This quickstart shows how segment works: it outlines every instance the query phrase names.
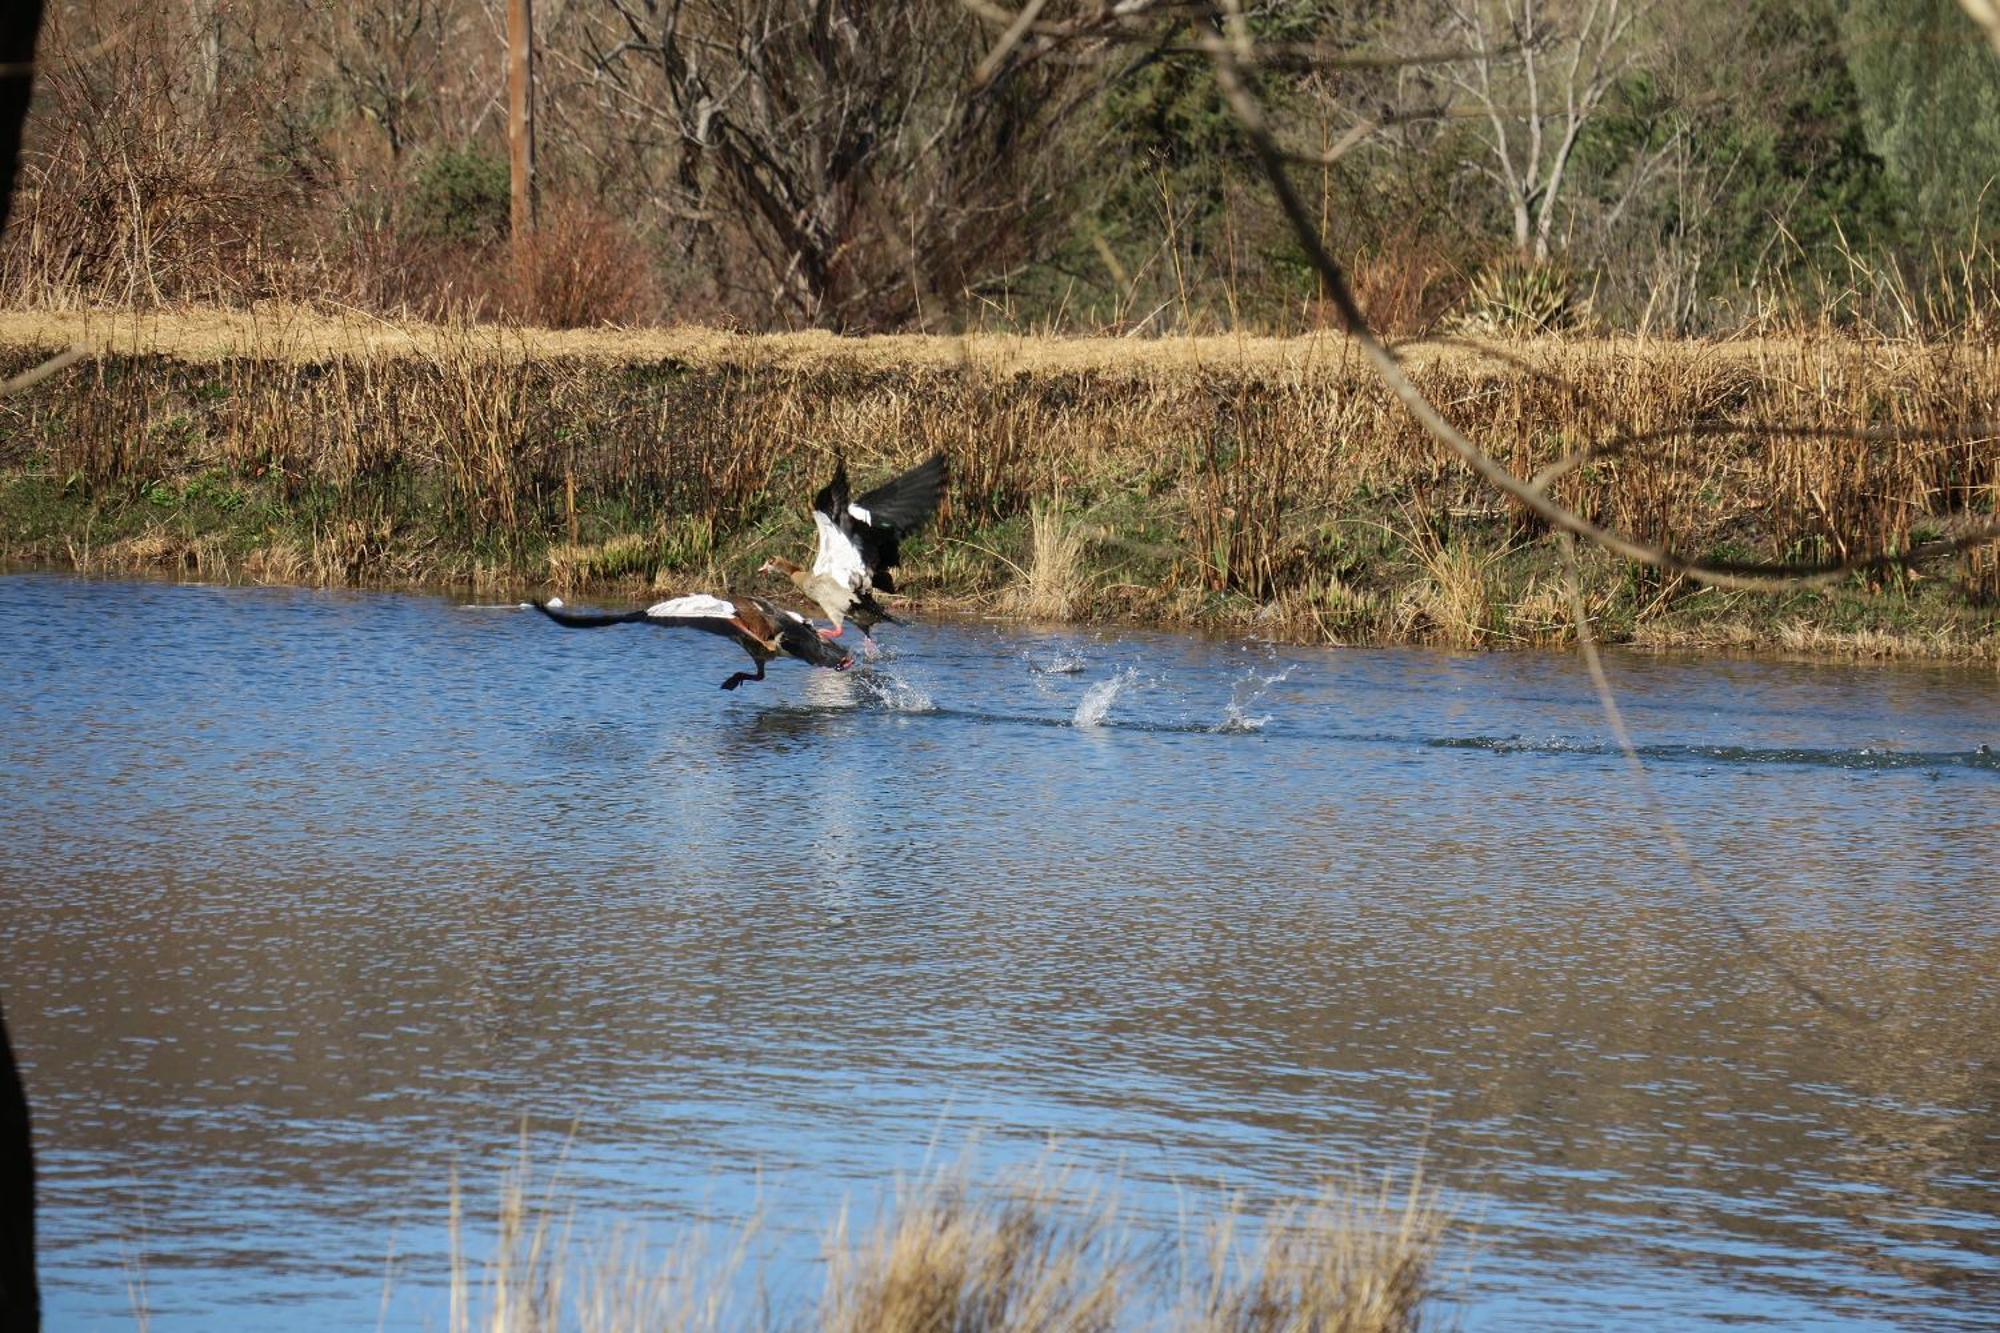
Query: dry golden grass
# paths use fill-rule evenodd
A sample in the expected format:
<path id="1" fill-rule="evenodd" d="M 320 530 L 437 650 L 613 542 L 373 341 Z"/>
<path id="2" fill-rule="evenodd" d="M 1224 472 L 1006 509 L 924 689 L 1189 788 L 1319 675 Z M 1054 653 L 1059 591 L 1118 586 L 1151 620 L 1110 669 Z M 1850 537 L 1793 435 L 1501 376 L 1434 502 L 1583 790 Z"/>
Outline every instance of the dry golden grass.
<path id="1" fill-rule="evenodd" d="M 1133 1261 L 1120 1249 L 1118 1216 L 1108 1204 L 1070 1199 L 1059 1183 L 1032 1175 L 991 1190 L 977 1190 L 960 1174 L 951 1173 L 903 1192 L 895 1209 L 869 1236 L 856 1240 L 843 1216 L 828 1240 L 826 1294 L 816 1323 L 827 1333 L 1027 1333 L 1032 1330 L 1105 1330 L 1113 1327 L 1137 1277 Z"/>
<path id="2" fill-rule="evenodd" d="M 674 360 L 693 367 L 742 366 L 773 370 L 851 369 L 1033 371 L 1194 370 L 1217 365 L 1251 365 L 1276 372 L 1340 365 L 1352 355 L 1347 339 L 1337 334 L 1308 338 L 1207 337 L 1170 339 L 1048 338 L 987 334 L 847 337 L 819 330 L 780 334 L 740 334 L 705 328 L 569 329 L 434 325 L 267 302 L 251 310 L 200 308 L 183 311 L 43 310 L 0 312 L 0 345 L 86 344 L 105 351 L 160 354 L 204 362 L 250 356 L 312 361 L 335 356 L 440 356 L 468 341 L 492 357 L 521 360 L 567 357 L 622 363 Z"/>
<path id="3" fill-rule="evenodd" d="M 1509 636 L 1522 643 L 1541 646 L 1569 644 L 1575 640 L 1575 623 L 1567 591 L 1558 578 L 1550 577 L 1532 581 L 1519 598 L 1504 609 Z"/>
<path id="4" fill-rule="evenodd" d="M 1505 547 L 1480 551 L 1464 538 L 1444 539 L 1423 523 L 1412 523 L 1402 538 L 1423 572 L 1423 578 L 1409 589 L 1397 612 L 1406 623 L 1405 636 L 1454 648 L 1481 647 L 1501 635 L 1504 615 L 1491 573 L 1507 554 Z"/>
<path id="5" fill-rule="evenodd" d="M 191 575 L 197 578 L 227 577 L 230 571 L 220 543 L 212 538 L 189 535 L 162 525 L 137 536 L 119 540 L 104 546 L 80 551 L 76 559 L 77 567 L 84 572 L 119 571 L 137 568 Z"/>
<path id="6" fill-rule="evenodd" d="M 1180 1327 L 1214 1333 L 1400 1333 L 1418 1328 L 1434 1280 L 1433 1267 L 1449 1221 L 1417 1173 L 1400 1195 L 1387 1177 L 1372 1191 L 1356 1180 L 1329 1186 L 1312 1202 L 1283 1208 L 1265 1219 L 1248 1255 L 1235 1254 L 1240 1216 L 1231 1212 L 1212 1225 L 1206 1286 L 1178 1321 Z"/>
<path id="7" fill-rule="evenodd" d="M 0 478 L 44 512 L 10 524 L 14 558 L 199 570 L 204 577 L 305 578 L 322 583 L 552 582 L 567 592 L 740 584 L 766 555 L 810 551 L 805 501 L 840 454 L 861 481 L 945 450 L 953 478 L 936 526 L 906 553 L 906 582 L 920 604 L 940 594 L 1032 615 L 1201 623 L 1317 642 L 1425 641 L 1465 646 L 1557 641 L 1568 634 L 1541 589 L 1555 560 L 1542 531 L 1436 446 L 1337 337 L 1291 340 L 749 337 L 702 330 L 568 332 L 390 324 L 287 307 L 227 313 L 0 315 L 0 357 L 25 366 L 37 349 L 83 337 L 99 351 L 18 398 L 0 433 Z M 1521 476 L 1554 469 L 1553 494 L 1576 511 L 1646 540 L 1717 559 L 1814 559 L 1896 548 L 1982 520 L 2000 499 L 2000 345 L 1823 339 L 1738 343 L 1531 340 L 1507 348 L 1526 368 L 1455 345 L 1419 348 L 1412 371 L 1423 390 Z M 1997 631 L 1981 607 L 2000 599 L 2000 554 L 1987 549 L 1927 570 L 1932 622 L 1901 640 L 1906 652 L 1982 655 Z M 1694 589 L 1643 571 L 1621 579 L 1610 633 L 1671 620 Z M 194 554 L 123 545 L 155 526 L 161 507 L 188 515 L 176 529 Z M 1576 462 L 1578 448 L 1630 435 L 1612 455 Z M 1741 624 L 1778 623 L 1742 601 Z M 1841 628 L 1895 629 L 1863 615 Z"/>
<path id="8" fill-rule="evenodd" d="M 244 560 L 240 574 L 249 582 L 272 585 L 297 585 L 310 581 L 312 566 L 309 555 L 293 541 L 281 539 L 270 544 L 253 549 Z"/>
<path id="9" fill-rule="evenodd" d="M 576 1220 L 547 1180 L 538 1189 L 524 1160 L 502 1182 L 492 1253 L 481 1263 L 467 1253 L 457 1180 L 452 1193 L 451 1333 L 630 1333 L 637 1330 L 816 1329 L 829 1333 L 1081 1333 L 1118 1328 L 1168 1328 L 1209 1333 L 1405 1333 L 1418 1328 L 1436 1293 L 1434 1268 L 1449 1222 L 1418 1175 L 1405 1187 L 1332 1184 L 1314 1200 L 1252 1217 L 1235 1198 L 1169 1254 L 1136 1241 L 1114 1200 L 1073 1190 L 1065 1175 L 1037 1168 L 982 1186 L 960 1165 L 903 1188 L 877 1225 L 857 1235 L 843 1213 L 826 1236 L 823 1295 L 809 1308 L 778 1310 L 744 1292 L 769 1289 L 751 1263 L 759 1227 L 752 1219 L 719 1251 L 696 1235 L 656 1253 L 622 1235 L 601 1244 L 580 1241 Z"/>
<path id="10" fill-rule="evenodd" d="M 1029 561 L 1022 577 L 1007 600 L 1013 613 L 1034 620 L 1067 620 L 1082 608 L 1089 593 L 1090 575 L 1085 565 L 1086 537 L 1064 511 L 1059 498 L 1047 503 L 1036 503 L 1031 507 Z"/>
<path id="11" fill-rule="evenodd" d="M 1642 623 L 1631 636 L 1632 647 L 1663 652 L 1772 652 L 1818 659 L 1883 660 L 1926 655 L 1921 631 L 1845 630 L 1794 618 L 1761 629 L 1731 622 L 1691 626 Z M 1933 641 L 1929 655 L 2000 665 L 2000 638 L 1990 635 L 1973 643 L 1949 644 L 1941 640 Z"/>
<path id="12" fill-rule="evenodd" d="M 892 371 L 977 369 L 1000 374 L 1134 373 L 1145 377 L 1244 369 L 1265 375 L 1365 373 L 1351 339 L 1335 331 L 1286 338 L 1240 335 L 1147 338 L 994 334 L 845 336 L 821 330 L 748 335 L 703 327 L 552 329 L 498 325 L 432 324 L 307 305 L 265 301 L 248 310 L 202 307 L 177 310 L 74 309 L 0 310 L 0 346 L 88 345 L 98 351 L 216 361 L 245 357 L 314 361 L 335 357 L 447 357 L 471 349 L 483 356 L 516 361 L 571 358 L 614 363 L 679 362 L 696 369 L 727 366 L 766 370 L 866 369 Z M 1684 356 L 1692 349 L 1711 360 L 1764 368 L 1796 361 L 1803 348 L 1824 352 L 1831 340 L 1763 338 L 1722 341 L 1682 341 L 1619 336 L 1603 338 L 1516 338 L 1492 343 L 1507 354 L 1539 362 L 1643 365 L 1659 355 Z M 1486 362 L 1469 340 L 1411 342 L 1401 350 L 1414 369 Z M 1912 354 L 1923 344 L 1847 345 L 1853 356 L 1876 360 Z"/>

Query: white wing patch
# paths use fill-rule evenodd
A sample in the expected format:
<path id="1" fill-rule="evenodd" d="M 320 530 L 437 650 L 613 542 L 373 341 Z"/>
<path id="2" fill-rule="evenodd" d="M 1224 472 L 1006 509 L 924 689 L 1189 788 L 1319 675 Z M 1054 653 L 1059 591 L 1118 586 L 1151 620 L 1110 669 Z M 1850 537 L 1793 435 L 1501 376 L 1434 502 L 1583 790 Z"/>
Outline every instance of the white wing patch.
<path id="1" fill-rule="evenodd" d="M 860 588 L 868 577 L 860 551 L 848 536 L 824 513 L 814 510 L 813 515 L 818 535 L 818 543 L 811 573 L 816 576 L 830 576 L 850 588 Z"/>
<path id="2" fill-rule="evenodd" d="M 872 525 L 872 515 L 869 510 L 857 504 L 850 503 L 847 510 L 851 516 L 866 525 Z"/>
<path id="3" fill-rule="evenodd" d="M 736 614 L 734 603 L 706 594 L 695 594 L 659 602 L 648 608 L 646 615 L 656 618 L 696 617 L 729 618 Z"/>

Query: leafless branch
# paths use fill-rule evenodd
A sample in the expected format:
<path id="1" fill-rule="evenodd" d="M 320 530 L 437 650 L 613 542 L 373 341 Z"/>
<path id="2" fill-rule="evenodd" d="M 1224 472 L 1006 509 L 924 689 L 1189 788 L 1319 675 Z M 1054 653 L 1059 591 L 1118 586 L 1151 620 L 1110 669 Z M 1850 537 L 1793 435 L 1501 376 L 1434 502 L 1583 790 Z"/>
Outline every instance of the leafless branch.
<path id="1" fill-rule="evenodd" d="M 1959 0 L 1961 6 L 1976 25 L 1981 28 L 1994 48 L 1996 55 L 2000 55 L 2000 0 Z"/>
<path id="2" fill-rule="evenodd" d="M 1164 15 L 1203 18 L 1213 9 L 1210 0 L 1186 3 L 1130 3 L 1070 21 L 1040 21 L 1046 0 L 1035 0 L 1016 12 L 984 0 L 959 0 L 960 5 L 988 24 L 1004 29 L 989 58 L 1003 57 L 1030 35 L 1072 45 L 1082 40 L 1146 45 L 1161 54 L 1203 54 L 1203 46 L 1163 36 L 1157 19 Z M 1462 63 L 1476 54 L 1467 48 L 1411 52 L 1353 50 L 1321 42 L 1261 41 L 1242 57 L 1245 64 L 1285 70 L 1391 70 Z M 1494 54 L 1512 52 L 1511 45 Z"/>
<path id="3" fill-rule="evenodd" d="M 78 343 L 0 385 L 0 399 L 28 390 L 76 362 L 89 353 L 89 347 L 83 343 Z"/>
<path id="4" fill-rule="evenodd" d="M 1626 559 L 1718 587 L 1763 591 L 1828 586 L 1859 572 L 1908 567 L 1999 539 L 2000 522 L 1987 522 L 1953 538 L 1917 544 L 1905 552 L 1876 552 L 1830 563 L 1707 562 L 1603 528 L 1557 503 L 1532 482 L 1521 479 L 1453 426 L 1411 381 L 1397 356 L 1373 332 L 1342 270 L 1328 252 L 1317 225 L 1290 180 L 1285 155 L 1275 141 L 1261 107 L 1246 85 L 1235 50 L 1248 39 L 1237 0 L 1224 0 L 1232 31 L 1229 39 L 1211 36 L 1205 40 L 1221 89 L 1281 207 L 1333 303 L 1371 366 L 1431 436 L 1453 451 L 1481 477 L 1557 529 L 1573 534 Z"/>

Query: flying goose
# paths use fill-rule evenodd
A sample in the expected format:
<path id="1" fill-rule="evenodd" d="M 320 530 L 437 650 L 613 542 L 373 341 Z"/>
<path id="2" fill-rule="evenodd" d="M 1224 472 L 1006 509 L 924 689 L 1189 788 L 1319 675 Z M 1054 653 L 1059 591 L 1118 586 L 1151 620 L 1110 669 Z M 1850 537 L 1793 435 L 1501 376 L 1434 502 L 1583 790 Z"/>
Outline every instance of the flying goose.
<path id="1" fill-rule="evenodd" d="M 756 663 L 756 672 L 737 672 L 721 683 L 722 690 L 733 690 L 746 681 L 763 681 L 767 662 L 785 654 L 819 667 L 843 671 L 853 663 L 850 654 L 821 638 L 806 618 L 755 596 L 739 596 L 732 601 L 707 594 L 696 594 L 662 601 L 640 611 L 607 614 L 570 612 L 539 601 L 532 604 L 556 623 L 573 628 L 593 628 L 625 623 L 644 623 L 671 628 L 691 628 L 733 639 Z"/>
<path id="2" fill-rule="evenodd" d="M 818 538 L 813 565 L 808 572 L 787 559 L 772 558 L 759 571 L 786 574 L 797 588 L 825 611 L 833 629 L 820 631 L 823 637 L 838 638 L 844 631 L 844 618 L 852 617 L 861 628 L 866 645 L 873 650 L 872 628 L 880 622 L 903 623 L 881 606 L 873 593 L 895 591 L 894 574 L 900 560 L 900 542 L 928 521 L 937 508 L 946 476 L 946 457 L 942 453 L 853 500 L 843 457 L 837 460 L 833 478 L 814 498 L 813 517 Z"/>

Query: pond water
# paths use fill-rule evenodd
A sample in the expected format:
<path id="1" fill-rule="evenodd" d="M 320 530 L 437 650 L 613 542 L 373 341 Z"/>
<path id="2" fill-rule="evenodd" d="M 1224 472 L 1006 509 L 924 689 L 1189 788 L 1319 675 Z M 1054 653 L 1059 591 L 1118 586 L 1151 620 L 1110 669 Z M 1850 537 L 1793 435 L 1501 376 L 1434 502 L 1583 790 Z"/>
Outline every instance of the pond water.
<path id="1" fill-rule="evenodd" d="M 1115 1186 L 1142 1226 L 1168 1232 L 1214 1190 L 1288 1199 L 1330 1174 L 1421 1168 L 1460 1220 L 1444 1279 L 1464 1327 L 1992 1325 L 2000 1318 L 2000 758 L 2000 677 L 1993 670 L 1611 657 L 1610 670 L 1654 788 L 1634 785 L 1573 656 L 1322 650 L 957 623 L 884 628 L 893 656 L 873 672 L 820 673 L 788 661 L 731 695 L 714 688 L 745 659 L 722 640 L 637 626 L 576 634 L 520 612 L 422 597 L 118 583 L 0 577 L 0 994 L 30 1081 L 43 1174 L 43 1263 L 52 1328 L 178 1328 L 441 1327 L 452 1169 L 478 1214 L 521 1149 L 558 1171 L 581 1231 L 674 1229 L 753 1213 L 801 1286 L 832 1215 L 975 1140 L 981 1170 L 1044 1156 Z M 1783 980 L 1777 963 L 1877 1019 L 1850 1023 Z M 1695 888 L 1661 829 L 1676 827 L 1716 888 Z"/>

